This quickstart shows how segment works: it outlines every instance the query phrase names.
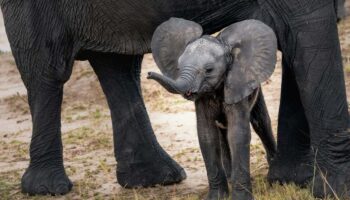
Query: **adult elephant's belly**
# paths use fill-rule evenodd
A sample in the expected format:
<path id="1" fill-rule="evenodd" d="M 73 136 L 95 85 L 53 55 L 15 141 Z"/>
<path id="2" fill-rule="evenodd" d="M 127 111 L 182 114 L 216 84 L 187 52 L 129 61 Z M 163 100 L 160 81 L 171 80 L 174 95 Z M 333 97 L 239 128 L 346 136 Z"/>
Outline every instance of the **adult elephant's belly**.
<path id="1" fill-rule="evenodd" d="M 103 52 L 110 52 L 133 55 L 144 54 L 150 52 L 150 44 L 153 33 L 158 25 L 172 17 L 176 17 L 188 19 L 199 23 L 203 26 L 205 33 L 212 33 L 219 30 L 232 23 L 245 19 L 254 12 L 255 6 L 249 1 L 203 0 L 118 0 L 87 0 L 83 5 L 80 0 L 69 0 L 68 6 L 62 12 L 72 31 L 78 39 L 83 50 L 89 50 Z"/>
<path id="2" fill-rule="evenodd" d="M 261 3 L 259 4 L 265 5 L 266 3 L 270 5 L 272 9 L 280 15 L 284 15 L 288 17 L 296 17 L 309 14 L 325 6 L 325 5 L 332 4 L 336 1 L 335 0 L 331 0 L 313 1 L 312 0 L 308 1 L 287 0 L 257 0 Z"/>
<path id="3" fill-rule="evenodd" d="M 103 52 L 111 52 L 123 54 L 129 54 L 133 55 L 138 54 L 142 54 L 150 52 L 150 42 L 154 31 L 160 23 L 170 17 L 163 13 L 155 6 L 149 4 L 153 1 L 148 1 L 142 4 L 143 0 L 136 3 L 129 1 L 115 1 L 111 0 L 97 1 L 91 1 L 87 4 L 79 7 L 80 10 L 72 11 L 72 16 L 79 15 L 78 17 L 69 19 L 73 27 L 74 33 L 79 40 L 83 50 L 89 50 Z"/>

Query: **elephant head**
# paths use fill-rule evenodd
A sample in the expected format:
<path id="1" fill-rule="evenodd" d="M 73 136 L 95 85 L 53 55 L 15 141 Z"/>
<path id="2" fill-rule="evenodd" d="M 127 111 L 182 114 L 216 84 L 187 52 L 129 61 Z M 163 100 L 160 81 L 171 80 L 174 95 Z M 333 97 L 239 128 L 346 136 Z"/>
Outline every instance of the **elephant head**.
<path id="1" fill-rule="evenodd" d="M 156 80 L 158 82 L 171 93 L 177 93 L 183 95 L 186 99 L 194 100 L 204 94 L 213 92 L 219 88 L 224 86 L 224 95 L 225 103 L 230 104 L 236 103 L 248 96 L 260 85 L 260 83 L 267 80 L 273 72 L 276 61 L 277 41 L 273 30 L 261 22 L 256 20 L 248 20 L 236 23 L 231 25 L 225 29 L 216 37 L 206 35 L 202 36 L 202 29 L 200 25 L 194 22 L 182 19 L 172 18 L 159 26 L 156 30 L 153 36 L 151 46 L 154 58 L 156 63 L 164 75 L 161 75 L 150 71 L 147 78 Z"/>

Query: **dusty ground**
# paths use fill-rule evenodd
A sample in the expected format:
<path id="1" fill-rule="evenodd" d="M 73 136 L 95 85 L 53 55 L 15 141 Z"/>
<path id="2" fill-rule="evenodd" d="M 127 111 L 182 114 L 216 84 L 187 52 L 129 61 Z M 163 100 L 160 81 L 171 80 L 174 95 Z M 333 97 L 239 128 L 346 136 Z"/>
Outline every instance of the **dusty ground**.
<path id="1" fill-rule="evenodd" d="M 173 186 L 131 190 L 121 188 L 116 182 L 115 171 L 115 162 L 113 154 L 112 139 L 112 132 L 109 111 L 104 97 L 96 77 L 87 62 L 76 62 L 72 76 L 65 88 L 62 117 L 62 135 L 64 147 L 64 159 L 67 172 L 74 184 L 73 191 L 64 197 L 27 197 L 20 193 L 20 178 L 29 162 L 28 151 L 31 134 L 31 120 L 27 104 L 25 89 L 21 81 L 13 59 L 11 53 L 1 53 L 0 58 L 0 180 L 0 199 L 141 199 L 201 199 L 205 194 L 207 187 L 206 173 L 199 149 L 196 133 L 196 124 L 193 103 L 184 100 L 178 96 L 169 94 L 154 82 L 145 79 L 147 71 L 157 71 L 151 55 L 146 55 L 143 64 L 142 77 L 143 93 L 153 126 L 159 142 L 173 158 L 179 162 L 186 170 L 188 178 L 180 184 Z M 291 185 L 280 186 L 276 185 L 270 186 L 266 181 L 267 165 L 262 145 L 253 132 L 254 137 L 251 147 L 251 172 L 253 179 L 254 194 L 258 200 L 283 199 L 299 200 L 312 199 L 308 189 L 301 189 Z M 269 82 L 262 84 L 271 117 L 274 130 L 276 133 L 281 77 L 280 61 L 274 73 Z M 350 78 L 350 17 L 339 25 L 339 34 L 341 39 L 345 68 L 345 76 Z M 3 36 L 3 29 L 0 29 L 0 49 L 7 51 L 8 47 Z M 347 81 L 347 90 L 350 95 L 350 81 Z"/>

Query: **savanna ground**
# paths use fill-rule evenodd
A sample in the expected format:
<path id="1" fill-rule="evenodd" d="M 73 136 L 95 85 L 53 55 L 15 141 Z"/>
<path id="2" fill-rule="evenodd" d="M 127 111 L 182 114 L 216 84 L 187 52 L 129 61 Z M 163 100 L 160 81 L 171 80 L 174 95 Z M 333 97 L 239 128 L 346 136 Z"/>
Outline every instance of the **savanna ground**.
<path id="1" fill-rule="evenodd" d="M 72 76 L 65 88 L 64 99 L 62 109 L 62 136 L 64 148 L 64 157 L 66 170 L 74 185 L 73 189 L 68 195 L 55 197 L 49 196 L 44 197 L 40 196 L 32 197 L 23 195 L 20 191 L 20 179 L 29 162 L 29 144 L 31 136 L 31 119 L 27 102 L 27 96 L 11 53 L 0 53 L 0 184 L 0 199 L 142 199 L 186 199 L 190 200 L 201 199 L 205 196 L 207 189 L 207 182 L 205 169 L 196 134 L 196 126 L 193 102 L 184 101 L 180 96 L 169 94 L 156 83 L 145 78 L 148 71 L 157 71 L 151 55 L 146 55 L 143 63 L 142 74 L 142 86 L 145 102 L 157 137 L 159 142 L 171 156 L 185 168 L 188 178 L 180 184 L 171 186 L 142 189 L 123 189 L 116 182 L 115 172 L 116 164 L 113 153 L 112 130 L 108 106 L 97 79 L 88 62 L 76 62 Z M 257 200 L 313 200 L 309 189 L 302 189 L 291 184 L 287 185 L 269 185 L 266 180 L 268 168 L 263 147 L 253 132 L 253 137 L 251 147 L 251 174 L 253 182 L 253 191 Z M 281 78 L 280 54 L 279 61 L 275 72 L 268 82 L 263 84 L 263 89 L 272 121 L 273 129 L 276 134 Z M 339 35 L 341 40 L 348 96 L 350 100 L 350 17 L 339 24 Z M 4 41 L 3 37 L 0 42 Z"/>

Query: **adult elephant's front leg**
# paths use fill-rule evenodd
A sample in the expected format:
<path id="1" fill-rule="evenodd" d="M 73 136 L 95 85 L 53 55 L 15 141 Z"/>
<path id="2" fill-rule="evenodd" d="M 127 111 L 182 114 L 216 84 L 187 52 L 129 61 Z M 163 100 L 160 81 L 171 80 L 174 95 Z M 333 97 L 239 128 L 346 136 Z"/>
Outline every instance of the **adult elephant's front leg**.
<path id="1" fill-rule="evenodd" d="M 68 193 L 73 186 L 66 174 L 63 163 L 61 132 L 61 108 L 63 92 L 63 83 L 69 78 L 72 61 L 66 66 L 59 62 L 55 63 L 63 65 L 53 66 L 43 58 L 45 54 L 41 52 L 29 53 L 19 53 L 15 51 L 13 53 L 16 59 L 17 65 L 28 92 L 28 98 L 32 119 L 33 127 L 30 148 L 30 163 L 23 176 L 21 184 L 22 192 L 32 195 L 40 194 L 45 195 L 49 194 L 56 195 L 60 195 Z M 57 69 L 67 69 L 67 77 L 60 76 L 54 68 Z"/>
<path id="2" fill-rule="evenodd" d="M 140 85 L 140 71 L 142 56 L 126 56 L 122 55 L 97 53 L 89 59 L 98 77 L 104 92 L 107 98 L 112 118 L 114 137 L 115 154 L 117 162 L 117 175 L 118 183 L 125 187 L 134 187 L 141 186 L 145 187 L 160 184 L 165 185 L 179 182 L 186 178 L 185 172 L 161 147 L 158 143 L 154 134 L 143 102 Z"/>
<path id="3" fill-rule="evenodd" d="M 232 184 L 232 198 L 235 200 L 253 200 L 252 187 L 250 177 L 250 143 L 251 139 L 250 126 L 250 115 L 249 104 L 247 99 L 244 100 L 234 105 L 225 105 L 225 110 L 227 118 L 228 126 L 227 124 L 228 132 L 228 140 L 231 152 L 232 166 L 231 178 Z"/>
<path id="4" fill-rule="evenodd" d="M 209 192 L 206 199 L 211 200 L 224 199 L 228 197 L 228 185 L 226 175 L 222 165 L 220 139 L 219 134 L 222 134 L 217 126 L 215 122 L 219 117 L 221 112 L 221 108 L 220 103 L 208 98 L 203 98 L 196 101 L 197 127 L 199 141 L 202 154 L 206 167 L 209 185 Z"/>
<path id="5" fill-rule="evenodd" d="M 337 17 L 338 21 L 344 19 L 346 17 L 346 13 L 345 0 L 335 0 L 337 3 Z"/>

